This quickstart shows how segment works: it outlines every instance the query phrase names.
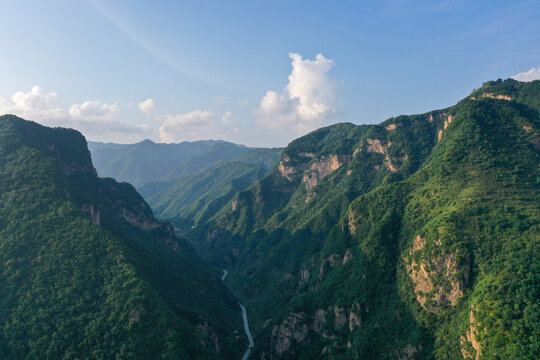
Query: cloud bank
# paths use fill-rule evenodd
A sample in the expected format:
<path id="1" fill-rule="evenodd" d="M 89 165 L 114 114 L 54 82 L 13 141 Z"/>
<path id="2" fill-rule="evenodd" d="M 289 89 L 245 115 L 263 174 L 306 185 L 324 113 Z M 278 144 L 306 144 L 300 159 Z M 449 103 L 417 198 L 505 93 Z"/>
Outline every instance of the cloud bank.
<path id="1" fill-rule="evenodd" d="M 288 78 L 288 83 L 282 93 L 274 91 L 267 91 L 255 113 L 259 118 L 259 124 L 267 129 L 276 130 L 292 130 L 300 134 L 313 130 L 325 124 L 337 111 L 337 99 L 335 82 L 326 75 L 334 65 L 334 61 L 327 58 L 321 54 L 317 55 L 314 60 L 303 59 L 301 55 L 296 53 L 288 54 L 292 60 L 292 71 Z"/>
<path id="2" fill-rule="evenodd" d="M 88 138 L 103 141 L 126 142 L 136 142 L 148 137 L 151 129 L 146 124 L 133 125 L 120 122 L 116 119 L 120 109 L 117 103 L 108 104 L 93 100 L 84 101 L 80 104 L 72 104 L 67 111 L 57 106 L 58 96 L 56 92 L 45 93 L 41 87 L 36 85 L 29 92 L 17 91 L 10 100 L 0 98 L 0 114 L 13 114 L 29 120 L 35 121 L 48 126 L 59 126 L 78 129 Z"/>
<path id="3" fill-rule="evenodd" d="M 512 76 L 513 79 L 516 80 L 524 82 L 528 82 L 536 80 L 540 80 L 540 67 L 536 68 L 532 68 L 526 72 L 522 72 Z"/>

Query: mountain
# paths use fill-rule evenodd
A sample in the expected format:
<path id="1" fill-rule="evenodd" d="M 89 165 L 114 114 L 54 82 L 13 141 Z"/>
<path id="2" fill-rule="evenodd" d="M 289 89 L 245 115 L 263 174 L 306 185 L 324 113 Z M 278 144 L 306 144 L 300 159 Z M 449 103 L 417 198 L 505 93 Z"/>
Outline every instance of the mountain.
<path id="1" fill-rule="evenodd" d="M 0 120 L 0 358 L 11 359 L 92 359 L 237 359 L 247 345 L 247 340 L 235 334 L 242 330 L 241 312 L 237 302 L 220 279 L 221 274 L 204 263 L 185 240 L 176 237 L 170 224 L 156 221 L 150 208 L 131 185 L 97 177 L 84 137 L 75 130 L 46 127 L 6 114 Z"/>
<path id="2" fill-rule="evenodd" d="M 223 160 L 203 170 L 193 174 L 180 176 L 167 182 L 150 182 L 139 188 L 139 192 L 145 197 L 157 216 L 162 219 L 167 219 L 179 227 L 191 227 L 209 219 L 238 192 L 245 189 L 261 178 L 278 162 L 282 149 L 254 149 L 229 160 Z"/>
<path id="3" fill-rule="evenodd" d="M 163 178 L 170 179 L 174 177 L 198 171 L 218 161 L 241 155 L 251 149 L 244 146 L 222 141 L 208 140 L 173 144 L 155 143 L 150 140 L 145 140 L 138 143 L 129 145 L 89 142 L 89 146 L 92 156 L 92 160 L 100 176 L 113 178 L 119 181 L 129 182 L 137 188 L 147 182 L 160 180 Z"/>
<path id="4" fill-rule="evenodd" d="M 253 357 L 263 359 L 534 359 L 540 358 L 540 134 L 540 81 L 523 83 L 508 79 L 488 82 L 452 107 L 423 114 L 391 118 L 379 125 L 338 124 L 317 130 L 292 142 L 283 152 L 279 163 L 267 175 L 236 195 L 207 221 L 199 224 L 189 234 L 189 239 L 202 257 L 215 266 L 229 270 L 229 285 L 248 307 L 256 344 Z"/>

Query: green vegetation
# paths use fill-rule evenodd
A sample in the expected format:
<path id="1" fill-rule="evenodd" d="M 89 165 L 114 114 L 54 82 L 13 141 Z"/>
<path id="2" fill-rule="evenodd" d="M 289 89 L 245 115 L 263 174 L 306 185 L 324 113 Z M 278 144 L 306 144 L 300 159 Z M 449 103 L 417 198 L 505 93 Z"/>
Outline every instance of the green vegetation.
<path id="1" fill-rule="evenodd" d="M 168 182 L 149 182 L 139 189 L 140 193 L 146 198 L 158 218 L 170 220 L 175 226 L 182 228 L 189 228 L 209 219 L 224 205 L 232 199 L 237 192 L 245 189 L 264 176 L 278 161 L 281 149 L 254 149 L 230 160 L 221 161 L 210 167 L 194 174 L 181 176 Z"/>
<path id="2" fill-rule="evenodd" d="M 196 255 L 188 242 L 175 237 L 171 225 L 155 221 L 149 207 L 131 185 L 97 177 L 84 138 L 74 130 L 48 128 L 9 115 L 0 117 L 0 272 L 0 358 L 13 359 L 193 359 L 238 358 L 245 347 L 246 340 L 236 338 L 233 331 L 242 327 L 239 308 L 236 301 L 220 280 L 220 274 L 206 266 Z"/>
<path id="3" fill-rule="evenodd" d="M 119 181 L 126 181 L 137 187 L 150 181 L 169 180 L 179 176 L 197 172 L 219 161 L 238 156 L 250 150 L 250 148 L 222 141 L 206 140 L 207 141 L 184 142 L 176 144 L 157 144 L 148 139 L 139 143 L 129 145 L 94 143 L 90 142 L 89 147 L 92 154 L 92 160 L 100 176 L 112 177 Z"/>
<path id="4" fill-rule="evenodd" d="M 199 224 L 190 234 L 190 240 L 202 256 L 214 265 L 229 269 L 231 286 L 247 305 L 257 338 L 255 356 L 289 359 L 464 359 L 536 359 L 540 357 L 540 181 L 540 81 L 522 83 L 512 80 L 500 80 L 487 83 L 455 106 L 425 114 L 392 118 L 380 125 L 366 126 L 339 124 L 318 130 L 292 142 L 284 151 L 279 165 L 263 178 L 239 193 L 207 222 Z"/>
<path id="5" fill-rule="evenodd" d="M 454 106 L 424 114 L 394 117 L 379 125 L 338 124 L 317 130 L 292 142 L 286 149 L 243 149 L 236 156 L 226 142 L 192 143 L 203 147 L 160 174 L 160 178 L 139 188 L 158 215 L 186 231 L 192 245 L 174 236 L 173 226 L 155 220 L 151 209 L 131 185 L 97 177 L 83 137 L 74 130 L 46 128 L 12 116 L 0 117 L 0 286 L 0 358 L 16 359 L 47 358 L 145 358 L 190 359 L 239 358 L 247 342 L 236 334 L 242 327 L 238 304 L 221 281 L 219 272 L 208 267 L 195 253 L 193 247 L 217 269 L 228 269 L 227 283 L 247 306 L 256 343 L 252 358 L 270 359 L 540 359 L 540 81 L 525 83 L 509 80 L 488 82 Z M 135 148 L 158 145 L 146 142 L 131 148 L 129 157 L 116 157 L 115 169 L 139 169 L 132 173 L 139 182 L 141 165 L 133 166 Z M 130 148 L 112 144 L 92 144 L 109 155 Z"/>

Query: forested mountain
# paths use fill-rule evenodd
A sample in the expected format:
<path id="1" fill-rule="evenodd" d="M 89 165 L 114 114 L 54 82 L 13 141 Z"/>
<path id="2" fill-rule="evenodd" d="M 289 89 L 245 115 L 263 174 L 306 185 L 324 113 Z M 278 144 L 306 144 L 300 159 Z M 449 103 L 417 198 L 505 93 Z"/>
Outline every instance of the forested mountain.
<path id="1" fill-rule="evenodd" d="M 241 155 L 251 149 L 244 146 L 223 141 L 209 140 L 190 142 L 184 142 L 176 144 L 155 143 L 150 140 L 145 140 L 136 144 L 124 145 L 118 144 L 89 142 L 89 146 L 92 156 L 92 161 L 100 176 L 111 177 L 119 181 L 124 181 L 138 187 L 150 181 L 165 180 L 199 171 L 219 161 Z"/>
<path id="2" fill-rule="evenodd" d="M 0 120 L 0 358 L 13 359 L 235 359 L 240 357 L 248 342 L 234 333 L 242 330 L 241 313 L 237 302 L 221 281 L 221 274 L 203 263 L 186 241 L 175 236 L 172 226 L 155 220 L 150 208 L 131 185 L 97 177 L 84 137 L 75 130 L 47 128 L 11 115 L 4 115 Z"/>
<path id="3" fill-rule="evenodd" d="M 203 170 L 193 174 L 185 175 L 172 179 L 167 182 L 150 182 L 138 189 L 141 194 L 148 202 L 153 209 L 157 217 L 169 220 L 177 227 L 191 227 L 209 219 L 224 205 L 235 196 L 237 192 L 245 189 L 261 178 L 279 161 L 281 149 L 254 149 L 232 159 L 221 161 Z"/>
<path id="4" fill-rule="evenodd" d="M 338 124 L 320 129 L 294 141 L 283 151 L 280 162 L 263 178 L 237 194 L 210 219 L 194 228 L 188 236 L 201 255 L 215 266 L 230 270 L 230 285 L 248 306 L 256 335 L 255 359 L 538 359 L 540 355 L 540 157 L 540 81 L 523 83 L 512 80 L 487 82 L 453 107 L 424 114 L 392 118 L 379 125 Z"/>
<path id="5" fill-rule="evenodd" d="M 185 230 L 191 244 L 175 236 L 172 225 L 155 220 L 152 210 L 132 185 L 97 176 L 84 138 L 75 130 L 49 128 L 9 115 L 0 118 L 0 358 L 237 359 L 246 347 L 238 303 L 221 280 L 217 268 L 230 271 L 225 282 L 247 307 L 256 342 L 250 359 L 540 359 L 540 114 L 540 81 L 525 83 L 510 80 L 488 82 L 454 106 L 424 114 L 394 117 L 378 125 L 337 124 L 315 131 L 292 142 L 286 149 L 251 149 L 216 140 L 166 145 L 147 141 L 132 145 L 90 143 L 95 165 L 137 185 L 158 216 Z M 211 266 L 199 259 L 193 246 Z"/>

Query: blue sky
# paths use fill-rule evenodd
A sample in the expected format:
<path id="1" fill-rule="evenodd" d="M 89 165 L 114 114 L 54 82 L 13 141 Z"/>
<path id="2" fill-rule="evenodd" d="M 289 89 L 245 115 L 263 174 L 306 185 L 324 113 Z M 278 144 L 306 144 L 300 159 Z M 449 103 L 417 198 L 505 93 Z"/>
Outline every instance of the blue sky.
<path id="1" fill-rule="evenodd" d="M 283 146 L 293 139 L 318 127 L 344 121 L 360 124 L 378 123 L 391 116 L 423 112 L 452 105 L 487 80 L 510 77 L 533 69 L 523 80 L 540 77 L 540 1 L 292 1 L 132 1 L 33 1 L 19 0 L 3 3 L 0 15 L 0 113 L 9 112 L 52 126 L 69 126 L 79 129 L 91 140 L 133 142 L 148 138 L 158 141 L 174 142 L 210 138 L 219 138 L 249 145 Z"/>

